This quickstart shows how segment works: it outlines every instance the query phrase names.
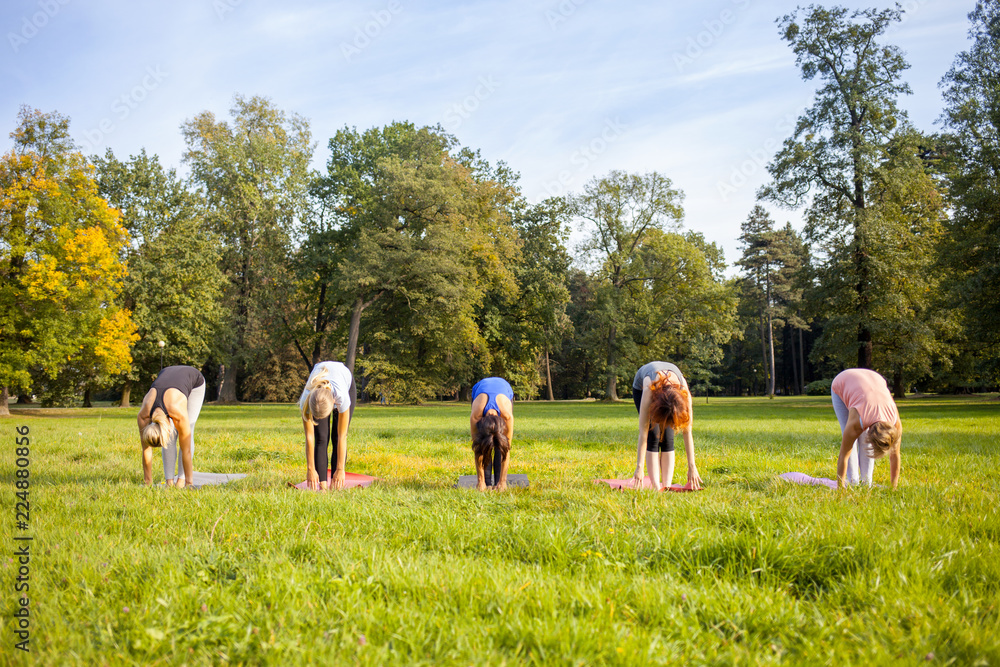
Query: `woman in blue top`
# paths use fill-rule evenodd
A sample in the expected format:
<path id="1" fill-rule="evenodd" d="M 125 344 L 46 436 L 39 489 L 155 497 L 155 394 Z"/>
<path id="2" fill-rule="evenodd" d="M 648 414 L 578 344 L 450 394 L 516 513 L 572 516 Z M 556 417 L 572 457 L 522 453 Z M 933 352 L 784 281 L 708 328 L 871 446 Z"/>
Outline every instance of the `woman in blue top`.
<path id="1" fill-rule="evenodd" d="M 484 491 L 488 485 L 495 485 L 499 491 L 506 490 L 506 482 L 510 451 L 513 434 L 513 392 L 509 383 L 502 378 L 490 377 L 481 380 L 475 384 L 472 390 L 472 406 L 470 420 L 470 427 L 479 491 Z M 492 468 L 487 482 L 486 470 L 489 466 L 492 451 Z"/>

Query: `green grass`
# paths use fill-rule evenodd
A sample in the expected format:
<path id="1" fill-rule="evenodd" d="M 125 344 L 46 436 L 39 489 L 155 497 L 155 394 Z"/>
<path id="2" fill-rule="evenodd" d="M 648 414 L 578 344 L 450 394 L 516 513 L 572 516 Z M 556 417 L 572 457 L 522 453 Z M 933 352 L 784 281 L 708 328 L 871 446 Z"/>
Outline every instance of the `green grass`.
<path id="1" fill-rule="evenodd" d="M 327 494 L 299 492 L 285 485 L 305 479 L 301 424 L 294 405 L 205 406 L 196 429 L 196 470 L 249 473 L 250 478 L 221 487 L 180 491 L 142 487 L 135 409 L 23 410 L 0 422 L 0 466 L 6 507 L 0 529 L 4 553 L 0 663 L 52 665 L 137 664 L 581 664 L 1000 664 L 1000 444 L 1000 403 L 993 397 L 929 398 L 900 402 L 904 431 L 901 488 L 833 490 L 784 484 L 776 475 L 789 469 L 832 478 L 840 432 L 828 398 L 698 399 L 694 426 L 699 468 L 707 489 L 697 495 L 620 492 L 591 484 L 593 477 L 627 477 L 634 466 L 635 415 L 632 403 L 517 403 L 512 471 L 529 474 L 531 488 L 485 494 L 451 488 L 458 475 L 472 473 L 467 406 L 446 404 L 416 407 L 359 407 L 351 429 L 349 469 L 383 479 L 369 489 Z M 14 651 L 14 535 L 14 426 L 31 428 L 31 653 Z M 875 483 L 888 484 L 888 464 L 878 462 Z M 683 482 L 685 461 L 679 453 L 675 481 Z"/>

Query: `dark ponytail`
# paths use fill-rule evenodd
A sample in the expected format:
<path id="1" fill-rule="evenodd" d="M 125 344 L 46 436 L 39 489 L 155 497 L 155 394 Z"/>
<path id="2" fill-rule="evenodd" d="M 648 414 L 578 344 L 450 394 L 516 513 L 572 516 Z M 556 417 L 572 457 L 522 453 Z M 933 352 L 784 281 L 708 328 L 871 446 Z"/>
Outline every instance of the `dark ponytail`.
<path id="1" fill-rule="evenodd" d="M 479 421 L 477 425 L 477 432 L 473 440 L 473 450 L 478 459 L 481 455 L 484 459 L 489 459 L 494 449 L 498 449 L 505 460 L 510 449 L 510 442 L 506 434 L 506 421 L 498 414 L 486 414 Z"/>

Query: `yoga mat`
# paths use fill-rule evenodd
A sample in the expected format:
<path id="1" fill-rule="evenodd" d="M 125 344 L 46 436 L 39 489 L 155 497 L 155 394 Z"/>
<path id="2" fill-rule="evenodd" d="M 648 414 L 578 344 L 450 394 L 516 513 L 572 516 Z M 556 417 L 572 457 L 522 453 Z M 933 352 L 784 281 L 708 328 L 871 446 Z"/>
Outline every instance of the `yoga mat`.
<path id="1" fill-rule="evenodd" d="M 837 481 L 826 478 L 820 478 L 812 477 L 803 473 L 797 472 L 787 472 L 778 476 L 787 481 L 798 484 L 805 485 L 825 486 L 833 489 L 837 489 Z"/>
<path id="2" fill-rule="evenodd" d="M 507 474 L 507 483 L 508 487 L 523 487 L 527 488 L 529 484 L 528 478 L 526 474 Z M 476 475 L 461 475 L 453 488 L 476 488 L 478 483 L 478 479 Z M 486 487 L 490 489 L 495 487 Z"/>
<path id="3" fill-rule="evenodd" d="M 359 487 L 364 488 L 370 486 L 377 478 L 366 475 L 347 472 L 345 475 L 344 489 Z M 308 490 L 307 481 L 303 481 L 297 484 L 288 483 L 289 486 L 299 489 Z M 332 477 L 332 471 L 328 471 L 328 482 Z"/>
<path id="4" fill-rule="evenodd" d="M 245 474 L 210 473 L 204 472 L 193 472 L 193 483 L 189 486 L 195 489 L 198 489 L 206 485 L 221 485 L 233 481 L 247 477 Z M 166 487 L 166 483 L 162 483 L 157 486 Z"/>
<path id="5" fill-rule="evenodd" d="M 631 490 L 627 485 L 631 482 L 631 478 L 627 479 L 595 479 L 593 483 L 603 483 L 608 484 L 611 488 L 620 490 L 625 489 Z M 674 484 L 669 486 L 661 486 L 660 491 L 683 492 L 696 491 L 688 485 L 680 485 Z M 653 489 L 654 485 L 648 476 L 643 478 L 643 489 Z"/>

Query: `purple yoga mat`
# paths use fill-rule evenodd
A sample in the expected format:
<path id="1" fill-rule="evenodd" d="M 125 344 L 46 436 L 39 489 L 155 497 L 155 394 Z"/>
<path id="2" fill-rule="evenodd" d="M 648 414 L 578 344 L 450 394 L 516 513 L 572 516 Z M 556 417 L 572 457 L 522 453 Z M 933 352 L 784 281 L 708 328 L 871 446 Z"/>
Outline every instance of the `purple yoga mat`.
<path id="1" fill-rule="evenodd" d="M 780 475 L 780 478 L 793 483 L 805 485 L 825 486 L 829 488 L 836 489 L 837 485 L 836 481 L 826 478 L 822 478 L 812 477 L 803 473 L 797 472 L 788 472 Z"/>

